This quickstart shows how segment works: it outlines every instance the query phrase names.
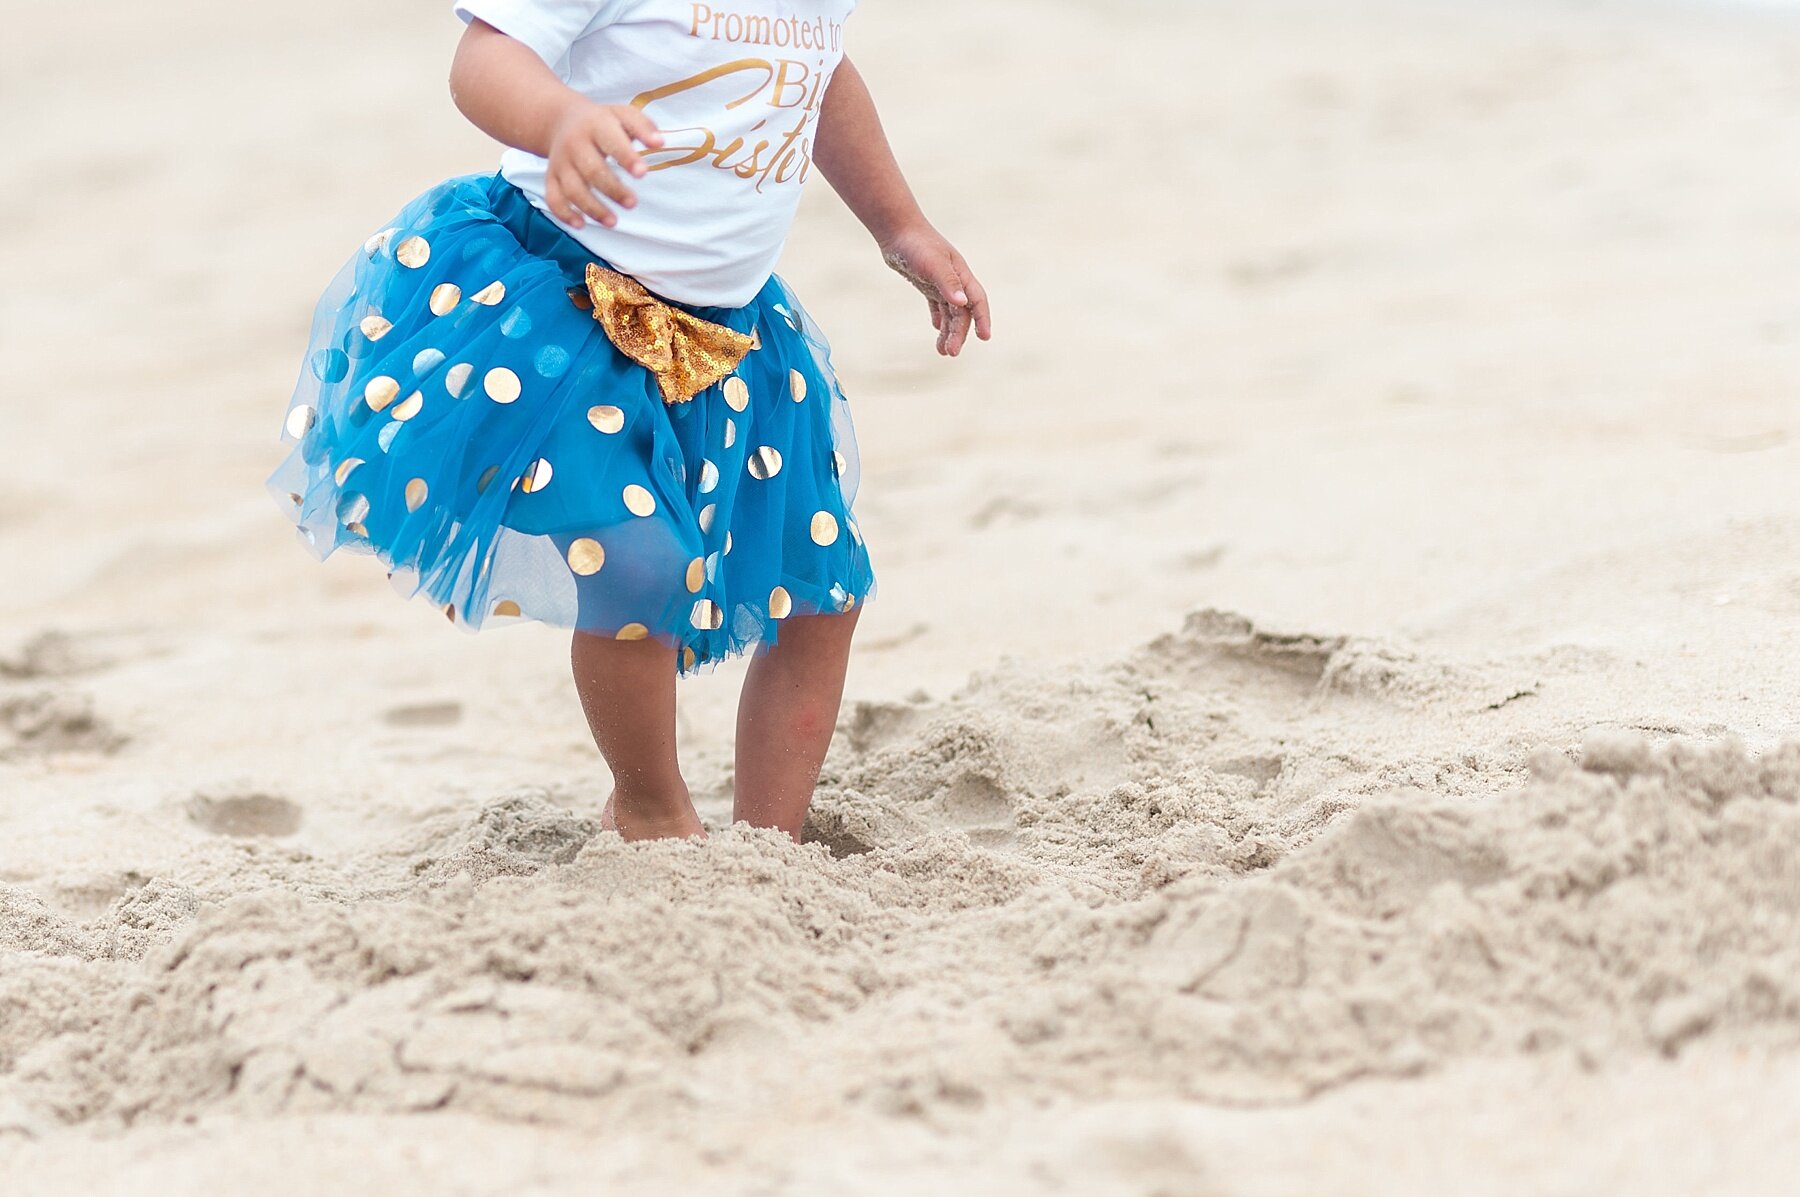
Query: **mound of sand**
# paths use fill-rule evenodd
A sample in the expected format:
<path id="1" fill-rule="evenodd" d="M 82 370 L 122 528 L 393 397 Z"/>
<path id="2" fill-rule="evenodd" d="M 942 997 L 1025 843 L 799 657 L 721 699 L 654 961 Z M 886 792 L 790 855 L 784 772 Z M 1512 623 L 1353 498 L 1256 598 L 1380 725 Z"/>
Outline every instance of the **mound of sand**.
<path id="1" fill-rule="evenodd" d="M 539 793 L 512 795 L 359 860 L 324 868 L 263 847 L 184 878 L 149 878 L 92 921 L 73 921 L 20 889 L 0 887 L 0 1109 L 27 1134 L 68 1122 L 141 1123 L 219 1111 L 266 1117 L 338 1110 L 385 1114 L 445 1107 L 501 1118 L 587 1125 L 652 1112 L 735 1121 L 830 1103 L 875 1114 L 947 1117 L 997 1099 L 1165 1095 L 1238 1103 L 1295 1100 L 1361 1076 L 1419 1074 L 1468 1057 L 1568 1052 L 1589 1065 L 1681 1049 L 1698 1039 L 1793 1043 L 1800 1029 L 1800 742 L 1752 758 L 1741 745 L 1595 733 L 1575 752 L 1540 750 L 1524 778 L 1503 749 L 1434 757 L 1442 723 L 1501 720 L 1525 666 L 1435 662 L 1373 642 L 1274 635 L 1210 611 L 1103 670 L 1041 674 L 1008 663 L 944 701 L 864 705 L 850 713 L 805 845 L 735 827 L 702 844 L 627 845 Z M 1359 727 L 1412 728 L 1371 743 Z"/>

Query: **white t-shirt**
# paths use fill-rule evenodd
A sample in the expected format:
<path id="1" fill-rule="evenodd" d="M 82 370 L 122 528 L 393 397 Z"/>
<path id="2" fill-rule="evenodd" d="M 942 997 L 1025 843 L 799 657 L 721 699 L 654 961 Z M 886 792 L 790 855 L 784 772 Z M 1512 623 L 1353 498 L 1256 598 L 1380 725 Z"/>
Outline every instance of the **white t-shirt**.
<path id="1" fill-rule="evenodd" d="M 825 88 L 843 55 L 843 27 L 857 0 L 520 0 L 457 0 L 454 11 L 463 21 L 478 18 L 533 49 L 570 88 L 601 104 L 638 104 L 663 132 L 665 148 L 644 154 L 651 169 L 643 179 L 621 178 L 638 193 L 638 207 L 618 211 L 619 223 L 611 230 L 591 220 L 580 230 L 556 223 L 598 255 L 664 297 L 693 305 L 739 307 L 752 300 L 774 269 L 796 211 L 802 185 L 813 172 L 811 148 Z M 502 154 L 501 173 L 544 210 L 546 160 L 518 149 Z"/>

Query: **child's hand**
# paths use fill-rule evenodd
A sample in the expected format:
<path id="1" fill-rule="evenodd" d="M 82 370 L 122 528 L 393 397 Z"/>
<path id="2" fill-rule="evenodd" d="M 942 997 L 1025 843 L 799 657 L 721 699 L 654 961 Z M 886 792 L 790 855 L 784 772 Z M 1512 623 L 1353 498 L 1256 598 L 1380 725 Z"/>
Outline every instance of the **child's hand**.
<path id="1" fill-rule="evenodd" d="M 914 284 L 928 299 L 933 327 L 938 331 L 937 350 L 943 356 L 958 356 L 972 327 L 981 341 L 991 340 L 991 319 L 987 294 L 960 254 L 942 235 L 928 225 L 921 225 L 896 235 L 880 246 L 887 264 Z"/>
<path id="2" fill-rule="evenodd" d="M 653 121 L 638 108 L 628 105 L 603 106 L 583 100 L 571 104 L 553 128 L 549 153 L 545 197 L 553 213 L 570 226 L 581 229 L 589 216 L 608 228 L 616 225 L 618 217 L 595 193 L 600 192 L 623 208 L 636 206 L 636 195 L 607 163 L 609 158 L 636 179 L 644 176 L 649 169 L 637 151 L 638 144 L 649 149 L 659 149 L 664 142 Z"/>

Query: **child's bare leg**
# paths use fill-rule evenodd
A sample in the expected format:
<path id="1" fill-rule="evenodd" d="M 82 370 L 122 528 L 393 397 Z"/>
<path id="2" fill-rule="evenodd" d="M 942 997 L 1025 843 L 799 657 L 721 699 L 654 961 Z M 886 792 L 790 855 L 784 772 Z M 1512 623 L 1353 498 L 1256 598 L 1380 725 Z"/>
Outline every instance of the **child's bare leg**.
<path id="1" fill-rule="evenodd" d="M 837 720 L 853 632 L 861 608 L 846 613 L 796 616 L 783 623 L 778 644 L 752 659 L 740 697 L 737 722 L 734 820 L 782 830 L 798 839 Z"/>
<path id="2" fill-rule="evenodd" d="M 704 835 L 703 828 L 693 807 L 677 761 L 675 710 L 676 681 L 674 649 L 651 638 L 628 642 L 576 632 L 571 651 L 573 676 L 593 737 L 613 773 L 615 787 L 603 817 L 603 825 L 631 840 Z"/>

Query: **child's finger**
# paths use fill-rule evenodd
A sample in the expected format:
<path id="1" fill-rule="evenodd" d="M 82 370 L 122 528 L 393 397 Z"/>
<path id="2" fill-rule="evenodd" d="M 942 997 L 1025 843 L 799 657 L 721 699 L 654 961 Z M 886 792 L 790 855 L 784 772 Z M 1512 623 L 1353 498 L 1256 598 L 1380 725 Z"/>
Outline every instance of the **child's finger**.
<path id="1" fill-rule="evenodd" d="M 936 289 L 946 304 L 953 308 L 959 308 L 967 304 L 967 300 L 962 281 L 955 268 L 953 261 L 947 259 L 932 262 L 928 274 L 929 281 Z"/>
<path id="2" fill-rule="evenodd" d="M 634 177 L 642 177 L 649 168 L 638 153 L 632 140 L 622 127 L 617 133 L 605 133 L 596 138 L 596 146 Z"/>
<path id="3" fill-rule="evenodd" d="M 663 139 L 655 122 L 641 109 L 634 107 L 628 107 L 619 113 L 620 122 L 625 131 L 634 139 L 648 148 L 659 149 L 663 144 Z"/>
<path id="4" fill-rule="evenodd" d="M 553 215 L 571 227 L 578 229 L 584 227 L 585 219 L 580 211 L 567 199 L 559 180 L 554 176 L 547 178 L 546 201 Z"/>
<path id="5" fill-rule="evenodd" d="M 581 198 L 587 195 L 585 187 L 578 175 L 566 173 L 553 179 L 546 193 L 554 208 L 573 228 L 584 228 L 590 217 L 605 224 L 610 223 L 610 212 L 594 198 Z"/>
<path id="6" fill-rule="evenodd" d="M 632 191 L 595 151 L 588 156 L 577 161 L 577 167 L 590 189 L 601 193 L 622 207 L 628 208 L 636 206 L 636 197 Z"/>
<path id="7" fill-rule="evenodd" d="M 991 340 L 992 322 L 989 298 L 983 286 L 959 258 L 958 263 L 964 280 L 969 300 L 968 310 L 973 320 L 974 329 L 978 337 L 984 341 Z"/>
<path id="8" fill-rule="evenodd" d="M 947 338 L 949 356 L 958 356 L 966 341 L 970 323 L 970 316 L 966 307 L 957 307 L 950 310 L 950 327 Z"/>
<path id="9" fill-rule="evenodd" d="M 928 297 L 927 301 L 933 328 L 941 331 L 943 318 L 943 312 L 940 303 L 936 300 Z"/>
<path id="10" fill-rule="evenodd" d="M 612 227 L 618 218 L 611 208 L 600 199 L 590 186 L 585 176 L 578 175 L 567 183 L 565 187 L 571 199 L 584 213 L 608 227 Z"/>
<path id="11" fill-rule="evenodd" d="M 967 290 L 967 280 L 966 267 L 953 248 L 946 247 L 948 260 L 944 270 L 946 281 L 944 287 L 945 297 L 953 308 L 966 309 L 970 302 Z"/>
<path id="12" fill-rule="evenodd" d="M 581 212 L 608 227 L 614 226 L 617 218 L 613 211 L 594 194 L 585 176 L 580 171 L 566 171 L 561 181 L 561 188 L 570 203 Z"/>
<path id="13" fill-rule="evenodd" d="M 958 354 L 960 340 L 958 332 L 961 314 L 959 309 L 946 303 L 944 307 L 944 354 L 952 358 Z"/>

